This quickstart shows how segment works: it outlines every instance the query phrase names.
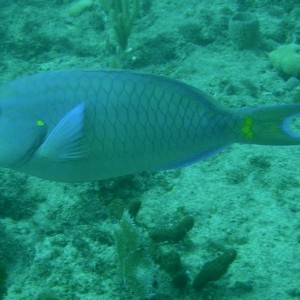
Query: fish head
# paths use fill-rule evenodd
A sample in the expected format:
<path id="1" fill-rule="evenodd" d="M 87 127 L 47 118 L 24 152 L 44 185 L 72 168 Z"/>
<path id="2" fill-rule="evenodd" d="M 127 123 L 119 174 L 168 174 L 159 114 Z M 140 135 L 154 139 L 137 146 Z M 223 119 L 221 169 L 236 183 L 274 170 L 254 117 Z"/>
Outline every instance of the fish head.
<path id="1" fill-rule="evenodd" d="M 44 122 L 35 118 L 34 115 L 29 113 L 25 106 L 19 107 L 12 102 L 8 104 L 2 102 L 0 105 L 0 166 L 3 167 L 13 168 L 23 164 L 32 156 L 42 142 L 46 134 L 46 126 Z"/>

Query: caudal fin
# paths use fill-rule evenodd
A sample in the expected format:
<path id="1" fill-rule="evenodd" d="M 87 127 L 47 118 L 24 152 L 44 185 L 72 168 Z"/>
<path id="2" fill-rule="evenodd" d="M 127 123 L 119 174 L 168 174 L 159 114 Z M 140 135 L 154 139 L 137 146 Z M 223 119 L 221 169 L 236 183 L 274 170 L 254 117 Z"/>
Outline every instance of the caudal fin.
<path id="1" fill-rule="evenodd" d="M 244 143 L 272 145 L 296 145 L 300 144 L 300 104 L 292 104 L 288 105 L 284 105 L 261 107 L 247 108 L 239 109 L 238 112 L 241 116 L 240 135 L 239 142 Z"/>

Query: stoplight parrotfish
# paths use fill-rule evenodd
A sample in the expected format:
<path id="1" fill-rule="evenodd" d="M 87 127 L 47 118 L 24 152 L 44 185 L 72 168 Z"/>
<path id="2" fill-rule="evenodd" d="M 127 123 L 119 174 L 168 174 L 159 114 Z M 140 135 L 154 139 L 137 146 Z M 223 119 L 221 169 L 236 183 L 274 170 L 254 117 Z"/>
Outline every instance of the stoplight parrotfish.
<path id="1" fill-rule="evenodd" d="M 276 145 L 300 145 L 300 136 L 292 127 L 293 120 L 300 115 L 300 104 L 247 108 L 231 110 L 219 104 L 211 97 L 199 90 L 184 83 L 163 76 L 149 75 L 129 71 L 111 70 L 90 71 L 86 70 L 71 70 L 69 71 L 50 71 L 17 79 L 0 86 L 0 166 L 20 171 L 49 180 L 68 182 L 93 181 L 146 171 L 164 170 L 186 166 L 211 155 L 233 143 Z"/>

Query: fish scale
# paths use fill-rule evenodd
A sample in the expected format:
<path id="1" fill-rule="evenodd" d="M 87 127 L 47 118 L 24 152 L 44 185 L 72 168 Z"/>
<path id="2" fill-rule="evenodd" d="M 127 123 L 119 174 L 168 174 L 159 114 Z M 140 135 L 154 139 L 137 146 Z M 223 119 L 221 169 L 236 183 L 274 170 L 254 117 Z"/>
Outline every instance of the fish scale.
<path id="1" fill-rule="evenodd" d="M 296 104 L 229 110 L 201 91 L 184 83 L 166 77 L 129 71 L 111 70 L 90 71 L 86 70 L 71 70 L 67 71 L 51 71 L 23 77 L 0 85 L 0 166 L 20 171 L 46 179 L 67 182 L 73 182 L 99 180 L 146 171 L 162 170 L 185 166 L 207 157 L 233 143 L 245 143 L 279 145 L 298 145 L 300 141 L 299 135 L 291 129 L 291 121 L 300 114 L 300 105 Z"/>

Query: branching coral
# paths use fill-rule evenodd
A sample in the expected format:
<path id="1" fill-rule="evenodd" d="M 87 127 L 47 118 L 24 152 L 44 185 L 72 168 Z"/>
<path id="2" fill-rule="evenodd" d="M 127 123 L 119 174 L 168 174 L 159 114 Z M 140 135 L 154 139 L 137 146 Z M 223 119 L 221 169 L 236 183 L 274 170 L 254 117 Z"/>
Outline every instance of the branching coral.
<path id="1" fill-rule="evenodd" d="M 120 278 L 125 288 L 129 289 L 138 299 L 143 299 L 151 295 L 154 271 L 154 265 L 148 253 L 147 248 L 143 239 L 143 236 L 140 228 L 136 226 L 133 220 L 127 211 L 125 211 L 121 220 L 114 233 L 117 261 Z"/>
<path id="2" fill-rule="evenodd" d="M 113 27 L 119 47 L 123 50 L 127 49 L 128 39 L 130 35 L 133 25 L 133 23 L 139 12 L 140 6 L 140 0 L 106 0 L 101 3 L 104 8 L 110 15 L 113 25 Z"/>

